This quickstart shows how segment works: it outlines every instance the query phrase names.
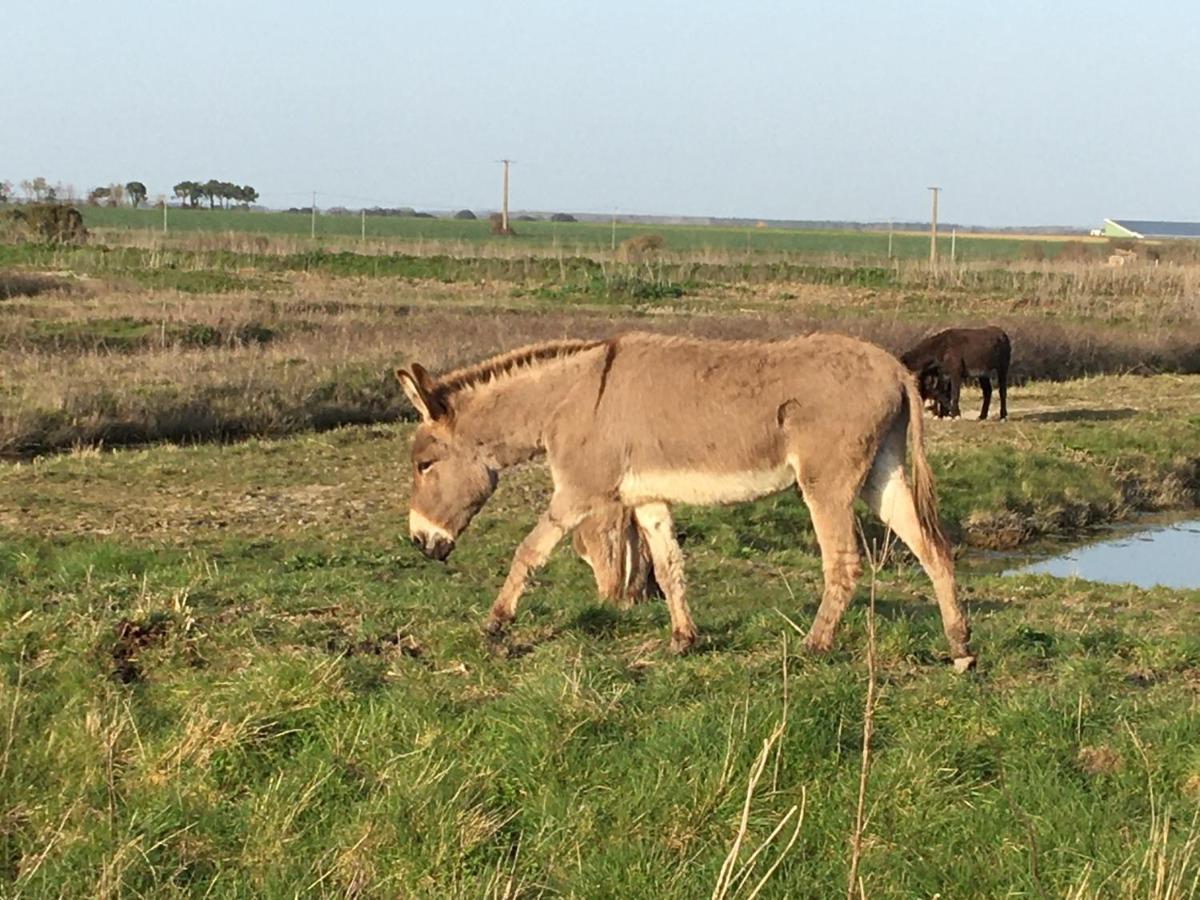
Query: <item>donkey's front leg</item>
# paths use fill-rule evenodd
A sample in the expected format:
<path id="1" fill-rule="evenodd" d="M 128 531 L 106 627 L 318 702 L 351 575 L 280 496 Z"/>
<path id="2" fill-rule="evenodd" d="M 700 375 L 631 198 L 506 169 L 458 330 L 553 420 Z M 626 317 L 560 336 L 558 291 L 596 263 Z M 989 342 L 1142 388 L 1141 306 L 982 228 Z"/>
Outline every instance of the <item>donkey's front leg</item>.
<path id="1" fill-rule="evenodd" d="M 506 624 L 514 618 L 519 599 L 523 592 L 530 574 L 543 565 L 557 544 L 575 522 L 558 515 L 553 506 L 541 516 L 537 524 L 517 548 L 507 577 L 492 607 L 485 627 L 489 634 L 496 635 L 502 632 Z"/>

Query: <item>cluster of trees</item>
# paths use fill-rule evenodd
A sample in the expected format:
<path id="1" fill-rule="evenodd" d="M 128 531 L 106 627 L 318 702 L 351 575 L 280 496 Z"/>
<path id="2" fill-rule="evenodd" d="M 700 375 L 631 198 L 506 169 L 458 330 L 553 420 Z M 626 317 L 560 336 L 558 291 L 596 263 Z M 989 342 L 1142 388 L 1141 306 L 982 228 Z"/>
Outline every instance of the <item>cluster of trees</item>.
<path id="1" fill-rule="evenodd" d="M 207 200 L 209 209 L 217 208 L 218 202 L 222 208 L 229 208 L 230 203 L 239 204 L 246 208 L 259 199 L 259 193 L 251 185 L 238 185 L 231 182 L 210 179 L 204 182 L 192 181 L 182 181 L 173 187 L 174 195 L 182 200 L 183 205 L 198 209 L 200 200 Z"/>
<path id="2" fill-rule="evenodd" d="M 86 202 L 92 205 L 118 206 L 127 202 L 135 208 L 146 202 L 147 196 L 146 186 L 141 181 L 131 181 L 124 184 L 115 183 L 94 188 L 86 196 Z M 73 186 L 59 183 L 50 184 L 45 177 L 20 180 L 19 185 L 24 201 L 35 204 L 76 203 L 79 199 Z M 0 203 L 7 203 L 16 200 L 13 183 L 3 180 L 0 184 Z"/>
<path id="3" fill-rule="evenodd" d="M 73 200 L 73 189 L 64 187 L 58 183 L 50 185 L 44 177 L 39 176 L 33 179 L 24 179 L 19 182 L 19 186 L 26 201 L 38 203 L 54 202 L 65 194 Z M 0 203 L 7 203 L 15 200 L 14 186 L 11 181 L 0 181 Z"/>
<path id="4" fill-rule="evenodd" d="M 132 181 L 125 184 L 115 183 L 105 186 L 99 186 L 91 190 L 87 197 L 88 204 L 94 206 L 105 205 L 116 208 L 126 202 L 136 208 L 146 201 L 147 189 L 141 181 Z"/>
<path id="5" fill-rule="evenodd" d="M 433 214 L 416 210 L 412 207 L 384 207 L 377 206 L 364 209 L 366 216 L 383 216 L 425 218 L 434 218 Z"/>

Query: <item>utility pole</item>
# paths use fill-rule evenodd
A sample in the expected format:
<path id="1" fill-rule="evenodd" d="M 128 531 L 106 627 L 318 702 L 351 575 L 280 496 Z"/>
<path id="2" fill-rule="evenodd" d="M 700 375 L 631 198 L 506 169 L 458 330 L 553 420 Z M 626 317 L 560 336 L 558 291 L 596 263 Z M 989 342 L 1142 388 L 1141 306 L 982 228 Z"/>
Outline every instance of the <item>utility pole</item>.
<path id="1" fill-rule="evenodd" d="M 951 253 L 951 259 L 952 265 L 956 263 L 956 228 L 952 228 Z"/>
<path id="2" fill-rule="evenodd" d="M 505 235 L 509 234 L 508 196 L 509 192 L 509 167 L 512 160 L 506 159 L 499 160 L 503 165 L 502 209 L 501 212 L 501 233 Z"/>
<path id="3" fill-rule="evenodd" d="M 163 208 L 163 219 L 162 230 L 165 235 L 168 231 L 167 210 L 168 207 L 165 195 L 162 202 Z"/>
<path id="4" fill-rule="evenodd" d="M 932 186 L 927 189 L 931 191 L 932 197 L 932 208 L 930 234 L 930 261 L 931 271 L 936 272 L 937 266 L 937 230 L 938 196 L 941 188 L 936 186 Z"/>
<path id="5" fill-rule="evenodd" d="M 315 189 L 312 193 L 312 203 L 310 209 L 311 216 L 310 223 L 310 238 L 315 239 L 316 207 L 316 193 Z"/>

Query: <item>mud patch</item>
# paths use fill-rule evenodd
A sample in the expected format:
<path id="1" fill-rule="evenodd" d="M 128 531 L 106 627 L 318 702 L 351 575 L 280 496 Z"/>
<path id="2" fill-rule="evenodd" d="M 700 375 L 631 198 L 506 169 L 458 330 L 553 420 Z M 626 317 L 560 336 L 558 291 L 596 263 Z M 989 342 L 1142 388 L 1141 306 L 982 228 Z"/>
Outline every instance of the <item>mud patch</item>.
<path id="1" fill-rule="evenodd" d="M 397 631 L 352 641 L 344 635 L 330 637 L 326 642 L 325 649 L 329 652 L 347 657 L 364 656 L 382 656 L 386 654 L 397 653 L 402 656 L 415 659 L 423 658 L 426 649 L 411 634 L 402 634 Z"/>
<path id="2" fill-rule="evenodd" d="M 115 640 L 110 651 L 112 666 L 110 677 L 123 684 L 132 684 L 142 680 L 143 674 L 138 662 L 141 651 L 159 642 L 166 636 L 170 622 L 168 618 L 152 618 L 145 622 L 137 622 L 127 619 L 121 619 L 114 627 Z"/>
<path id="3" fill-rule="evenodd" d="M 487 648 L 490 655 L 496 658 L 512 660 L 521 658 L 532 653 L 542 644 L 556 639 L 560 632 L 559 628 L 552 626 L 547 626 L 524 632 L 519 636 L 504 634 L 487 638 Z"/>

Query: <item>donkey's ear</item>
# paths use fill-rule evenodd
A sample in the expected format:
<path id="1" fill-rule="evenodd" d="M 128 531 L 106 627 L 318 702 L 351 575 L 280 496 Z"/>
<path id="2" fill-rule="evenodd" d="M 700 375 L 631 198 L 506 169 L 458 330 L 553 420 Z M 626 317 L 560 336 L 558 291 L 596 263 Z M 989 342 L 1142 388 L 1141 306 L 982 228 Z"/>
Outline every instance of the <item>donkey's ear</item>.
<path id="1" fill-rule="evenodd" d="M 431 421 L 445 414 L 445 407 L 437 397 L 433 380 L 427 371 L 418 364 L 413 364 L 410 371 L 400 368 L 395 369 L 395 376 L 406 395 L 423 420 Z"/>
<path id="2" fill-rule="evenodd" d="M 411 366 L 411 373 L 424 394 L 428 397 L 434 395 L 436 386 L 432 377 L 424 367 L 414 362 Z"/>

